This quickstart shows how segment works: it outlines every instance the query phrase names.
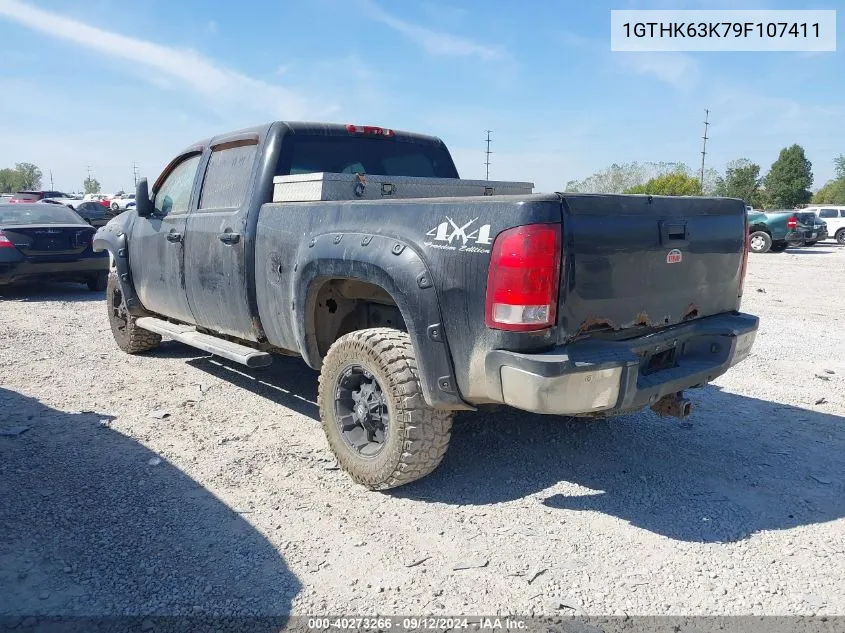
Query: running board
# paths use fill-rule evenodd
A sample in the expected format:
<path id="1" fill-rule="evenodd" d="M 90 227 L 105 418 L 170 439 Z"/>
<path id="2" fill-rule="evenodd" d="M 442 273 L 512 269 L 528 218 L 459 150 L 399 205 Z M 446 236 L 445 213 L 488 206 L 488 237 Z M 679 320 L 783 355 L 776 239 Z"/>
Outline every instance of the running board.
<path id="1" fill-rule="evenodd" d="M 200 333 L 192 326 L 177 324 L 152 317 L 141 317 L 136 320 L 136 324 L 143 329 L 165 336 L 177 341 L 252 368 L 268 367 L 272 361 L 272 355 L 243 345 L 225 340 L 211 335 Z"/>

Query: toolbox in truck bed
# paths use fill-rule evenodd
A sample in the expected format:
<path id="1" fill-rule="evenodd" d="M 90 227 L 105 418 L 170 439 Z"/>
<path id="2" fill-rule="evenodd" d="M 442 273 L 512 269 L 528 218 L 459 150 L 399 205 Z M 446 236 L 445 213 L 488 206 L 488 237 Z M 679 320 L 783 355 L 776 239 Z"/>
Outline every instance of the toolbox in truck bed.
<path id="1" fill-rule="evenodd" d="M 276 176 L 273 180 L 274 185 L 273 202 L 296 202 L 311 201 L 396 199 L 498 195 L 524 195 L 532 193 L 535 184 L 528 182 L 514 182 L 439 178 L 336 173 L 305 173 L 300 174 Z"/>

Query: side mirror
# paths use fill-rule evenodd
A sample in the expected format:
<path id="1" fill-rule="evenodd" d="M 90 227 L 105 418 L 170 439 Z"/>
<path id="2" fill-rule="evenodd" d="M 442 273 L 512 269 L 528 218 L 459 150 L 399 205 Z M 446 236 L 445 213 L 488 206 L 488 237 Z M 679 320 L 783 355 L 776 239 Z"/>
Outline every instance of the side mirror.
<path id="1" fill-rule="evenodd" d="M 141 178 L 137 184 L 135 201 L 136 203 L 136 212 L 139 217 L 148 217 L 154 214 L 154 209 L 153 202 L 149 195 L 147 178 Z"/>

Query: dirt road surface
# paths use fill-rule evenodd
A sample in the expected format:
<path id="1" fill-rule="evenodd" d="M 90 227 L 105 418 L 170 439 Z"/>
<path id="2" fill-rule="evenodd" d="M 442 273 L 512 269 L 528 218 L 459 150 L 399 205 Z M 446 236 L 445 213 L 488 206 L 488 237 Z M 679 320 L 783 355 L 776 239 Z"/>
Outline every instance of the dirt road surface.
<path id="1" fill-rule="evenodd" d="M 145 356 L 128 357 L 113 345 L 102 297 L 76 285 L 53 285 L 0 291 L 0 613 L 8 615 L 69 614 L 533 614 L 845 614 L 845 249 L 830 243 L 812 248 L 751 257 L 743 308 L 762 317 L 761 329 L 751 358 L 705 389 L 688 392 L 696 407 L 689 422 L 657 418 L 651 411 L 606 421 L 569 420 L 507 411 L 458 415 L 451 448 L 439 470 L 421 482 L 386 493 L 366 492 L 336 470 L 317 419 L 315 374 L 299 360 L 280 358 L 266 371 L 248 371 L 172 342 Z"/>

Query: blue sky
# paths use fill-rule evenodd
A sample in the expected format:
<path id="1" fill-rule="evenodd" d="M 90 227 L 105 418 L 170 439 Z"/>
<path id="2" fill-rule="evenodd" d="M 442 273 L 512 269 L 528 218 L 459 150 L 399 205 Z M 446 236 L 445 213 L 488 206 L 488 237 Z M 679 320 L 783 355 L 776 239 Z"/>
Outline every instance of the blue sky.
<path id="1" fill-rule="evenodd" d="M 205 136 L 275 119 L 323 120 L 381 125 L 439 135 L 450 147 L 463 178 L 484 177 L 484 130 L 493 129 L 491 178 L 535 181 L 539 190 L 554 190 L 617 161 L 679 161 L 698 166 L 705 107 L 711 110 L 707 165 L 721 169 L 727 161 L 744 156 L 762 164 L 764 173 L 783 146 L 802 143 L 814 167 L 816 188 L 832 176 L 832 157 L 845 151 L 845 50 L 841 28 L 836 53 L 611 53 L 609 39 L 611 8 L 803 8 L 799 1 L 615 0 L 440 1 L 354 0 L 168 0 L 0 0 L 0 167 L 26 160 L 52 172 L 57 189 L 78 190 L 89 165 L 107 191 L 132 187 L 132 161 L 152 180 L 177 150 Z M 843 0 L 814 2 L 815 9 L 845 9 Z"/>

